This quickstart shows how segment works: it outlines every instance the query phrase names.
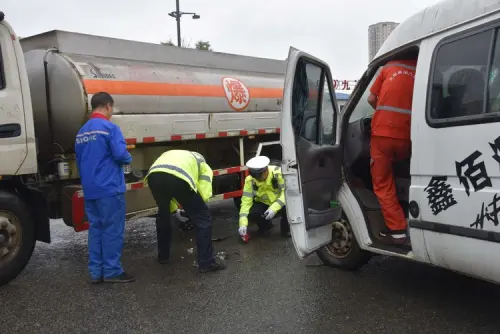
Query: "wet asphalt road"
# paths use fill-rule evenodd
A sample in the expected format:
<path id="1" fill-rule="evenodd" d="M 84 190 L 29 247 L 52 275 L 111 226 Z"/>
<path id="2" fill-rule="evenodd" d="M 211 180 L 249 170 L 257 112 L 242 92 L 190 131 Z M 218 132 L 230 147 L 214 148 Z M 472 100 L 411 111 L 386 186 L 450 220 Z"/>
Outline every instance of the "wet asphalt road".
<path id="1" fill-rule="evenodd" d="M 193 267 L 194 255 L 189 252 L 194 245 L 192 233 L 176 233 L 172 264 L 160 265 L 155 262 L 156 249 L 154 223 L 153 219 L 142 219 L 128 224 L 123 261 L 125 269 L 136 276 L 137 281 L 131 284 L 90 286 L 86 281 L 86 233 L 77 234 L 56 220 L 52 226 L 53 243 L 37 245 L 33 258 L 25 270 L 14 282 L 0 289 L 0 333 L 282 333 L 498 333 L 500 329 L 500 287 L 440 269 L 386 257 L 375 257 L 357 273 L 346 272 L 321 266 L 315 255 L 304 261 L 298 260 L 290 239 L 281 239 L 277 229 L 268 237 L 256 237 L 247 245 L 240 244 L 234 235 L 237 229 L 236 212 L 230 200 L 212 205 L 214 220 L 214 236 L 234 236 L 215 243 L 216 251 L 226 251 L 228 270 L 200 276 Z"/>

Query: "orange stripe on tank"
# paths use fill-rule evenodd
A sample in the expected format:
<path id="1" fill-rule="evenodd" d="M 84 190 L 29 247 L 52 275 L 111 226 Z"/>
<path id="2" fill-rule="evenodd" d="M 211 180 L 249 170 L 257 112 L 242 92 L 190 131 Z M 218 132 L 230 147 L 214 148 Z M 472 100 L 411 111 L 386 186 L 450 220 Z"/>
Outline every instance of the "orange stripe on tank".
<path id="1" fill-rule="evenodd" d="M 225 97 L 223 86 L 209 85 L 178 84 L 166 83 L 141 82 L 106 80 L 83 79 L 85 88 L 88 94 L 94 94 L 101 91 L 105 91 L 113 95 L 140 95 L 149 96 L 175 96 L 198 97 Z M 251 98 L 281 98 L 283 94 L 282 88 L 268 88 L 248 87 Z"/>

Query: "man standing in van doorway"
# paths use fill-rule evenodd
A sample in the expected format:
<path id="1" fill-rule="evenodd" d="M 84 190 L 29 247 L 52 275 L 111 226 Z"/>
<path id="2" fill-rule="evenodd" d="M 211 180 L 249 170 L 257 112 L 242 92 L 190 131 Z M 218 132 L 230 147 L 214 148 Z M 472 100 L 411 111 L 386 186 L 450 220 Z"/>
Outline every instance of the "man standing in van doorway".
<path id="1" fill-rule="evenodd" d="M 386 225 L 380 232 L 381 236 L 396 244 L 405 244 L 407 237 L 406 231 L 407 223 L 403 210 L 398 200 L 393 172 L 393 163 L 410 158 L 411 154 L 411 141 L 410 134 L 413 91 L 416 65 L 416 59 L 406 60 L 391 60 L 384 66 L 371 88 L 368 102 L 375 110 L 371 125 L 370 167 L 374 191 L 379 201 Z"/>

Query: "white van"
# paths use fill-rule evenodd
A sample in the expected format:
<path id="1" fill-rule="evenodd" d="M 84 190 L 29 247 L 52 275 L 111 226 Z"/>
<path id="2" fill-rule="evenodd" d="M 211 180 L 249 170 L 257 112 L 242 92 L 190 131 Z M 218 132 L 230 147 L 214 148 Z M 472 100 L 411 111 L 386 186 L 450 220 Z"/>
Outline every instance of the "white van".
<path id="1" fill-rule="evenodd" d="M 400 257 L 441 267 L 500 284 L 500 0 L 448 0 L 426 9 L 401 23 L 389 37 L 358 83 L 343 111 L 339 112 L 334 95 L 330 70 L 327 63 L 291 47 L 288 58 L 282 115 L 281 142 L 283 153 L 282 168 L 286 184 L 287 213 L 296 250 L 300 257 L 305 257 L 315 251 L 326 265 L 353 270 L 365 264 L 373 253 Z M 382 66 L 404 54 L 418 55 L 413 100 L 411 131 L 412 159 L 394 166 L 398 195 L 408 218 L 409 245 L 401 246 L 386 245 L 377 235 L 384 222 L 378 201 L 373 191 L 369 167 L 370 123 L 374 111 L 367 102 L 369 90 Z"/>

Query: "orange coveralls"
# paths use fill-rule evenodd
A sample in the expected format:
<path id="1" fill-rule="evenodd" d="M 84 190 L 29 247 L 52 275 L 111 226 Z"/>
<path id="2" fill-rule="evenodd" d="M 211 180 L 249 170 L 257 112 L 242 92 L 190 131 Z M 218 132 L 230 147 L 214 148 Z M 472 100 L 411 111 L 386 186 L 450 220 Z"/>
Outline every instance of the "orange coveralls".
<path id="1" fill-rule="evenodd" d="M 405 233 L 407 224 L 403 211 L 398 201 L 393 173 L 393 163 L 401 160 L 408 159 L 411 155 L 411 141 L 410 136 L 412 103 L 416 60 L 389 61 L 382 70 L 369 91 L 378 97 L 375 112 L 371 124 L 372 132 L 370 152 L 371 157 L 370 166 L 374 191 L 379 201 L 387 227 L 394 233 Z"/>

